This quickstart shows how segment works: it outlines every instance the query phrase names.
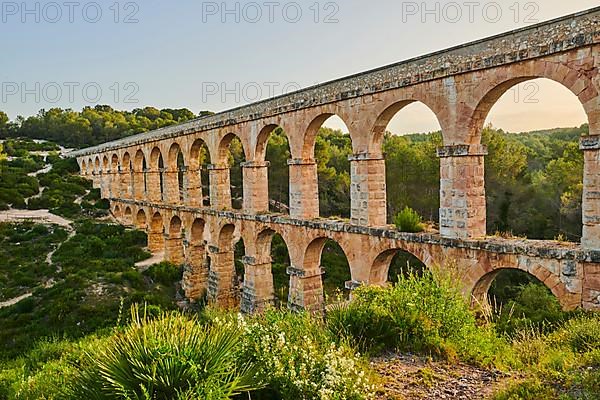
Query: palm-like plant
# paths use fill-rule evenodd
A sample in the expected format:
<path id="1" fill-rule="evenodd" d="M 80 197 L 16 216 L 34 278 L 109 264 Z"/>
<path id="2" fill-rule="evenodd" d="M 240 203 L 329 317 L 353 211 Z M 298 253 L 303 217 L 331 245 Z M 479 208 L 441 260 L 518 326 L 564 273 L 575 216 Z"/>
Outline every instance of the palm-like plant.
<path id="1" fill-rule="evenodd" d="M 255 390 L 262 386 L 255 369 L 247 364 L 238 366 L 239 347 L 242 331 L 235 323 L 219 322 L 202 326 L 195 319 L 172 313 L 155 320 L 140 316 L 137 308 L 132 308 L 132 324 L 123 332 L 109 339 L 106 349 L 88 355 L 88 362 L 79 375 L 66 390 L 67 398 L 106 399 L 201 399 L 214 400 L 229 399 L 238 394 Z"/>

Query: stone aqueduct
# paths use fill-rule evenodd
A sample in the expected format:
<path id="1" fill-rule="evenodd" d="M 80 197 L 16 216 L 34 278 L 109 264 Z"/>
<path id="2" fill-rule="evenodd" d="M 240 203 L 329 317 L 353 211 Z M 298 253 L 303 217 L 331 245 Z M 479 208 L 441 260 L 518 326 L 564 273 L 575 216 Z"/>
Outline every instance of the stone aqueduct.
<path id="1" fill-rule="evenodd" d="M 289 306 L 300 309 L 320 309 L 323 305 L 321 254 L 326 239 L 334 239 L 345 251 L 351 270 L 350 288 L 363 284 L 384 285 L 393 255 L 400 250 L 411 252 L 428 266 L 455 265 L 467 291 L 477 298 L 482 297 L 499 270 L 514 268 L 529 272 L 547 285 L 566 308 L 600 309 L 600 28 L 600 7 L 590 10 L 335 81 L 174 126 L 74 152 L 84 176 L 94 181 L 119 221 L 148 231 L 148 247 L 154 252 L 165 251 L 166 259 L 185 265 L 184 286 L 187 296 L 194 299 L 207 290 L 209 299 L 227 307 L 240 305 L 245 312 L 259 311 L 274 299 L 270 252 L 272 235 L 279 232 L 288 246 L 291 264 Z M 485 147 L 480 142 L 486 116 L 499 97 L 516 84 L 536 78 L 547 78 L 565 85 L 580 101 L 588 117 L 590 135 L 580 139 L 584 158 L 583 232 L 581 244 L 486 237 L 486 202 L 484 180 Z M 417 100 L 432 109 L 442 127 L 443 147 L 437 149 L 441 167 L 439 232 L 417 234 L 399 233 L 386 224 L 385 160 L 381 145 L 387 124 L 400 109 Z M 337 114 L 349 128 L 354 154 L 351 158 L 351 221 L 347 222 L 319 218 L 317 169 L 314 157 L 316 135 L 323 122 Z M 290 215 L 269 214 L 267 142 L 275 127 L 283 127 L 290 144 Z M 247 162 L 243 163 L 243 209 L 232 210 L 228 146 L 236 135 L 241 141 Z M 210 153 L 210 206 L 203 206 L 199 154 L 203 143 Z M 245 244 L 243 287 L 238 288 L 234 264 L 234 245 L 241 236 Z M 184 167 L 176 162 L 183 157 Z"/>

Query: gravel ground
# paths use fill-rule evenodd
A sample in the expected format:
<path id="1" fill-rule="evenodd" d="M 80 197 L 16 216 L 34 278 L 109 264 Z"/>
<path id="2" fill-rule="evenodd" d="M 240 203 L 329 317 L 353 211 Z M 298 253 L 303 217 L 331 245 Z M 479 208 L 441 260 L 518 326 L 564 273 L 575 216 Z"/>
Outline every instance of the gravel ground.
<path id="1" fill-rule="evenodd" d="M 487 399 L 508 380 L 509 376 L 499 371 L 484 369 L 458 363 L 448 363 L 437 361 L 432 361 L 425 358 L 411 355 L 388 355 L 371 360 L 371 365 L 381 378 L 383 388 L 376 398 L 381 400 L 446 399 L 470 400 L 477 399 Z"/>

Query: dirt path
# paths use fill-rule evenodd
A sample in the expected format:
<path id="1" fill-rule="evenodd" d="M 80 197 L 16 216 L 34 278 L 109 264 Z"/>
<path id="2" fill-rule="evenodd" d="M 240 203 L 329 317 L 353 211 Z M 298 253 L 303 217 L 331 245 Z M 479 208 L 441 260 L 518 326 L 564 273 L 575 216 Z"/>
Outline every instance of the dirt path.
<path id="1" fill-rule="evenodd" d="M 4 211 L 0 211 L 0 223 L 6 223 L 17 222 L 17 223 L 30 221 L 45 224 L 55 224 L 70 230 L 71 228 L 71 221 L 57 215 L 53 214 L 48 210 L 25 210 L 12 209 Z"/>
<path id="2" fill-rule="evenodd" d="M 424 358 L 410 355 L 389 355 L 371 360 L 371 366 L 378 374 L 382 380 L 383 391 L 377 395 L 377 400 L 420 400 L 424 399 L 433 400 L 441 399 L 464 400 L 488 399 L 500 388 L 505 384 L 509 377 L 500 371 L 488 370 L 458 363 L 448 363 L 428 360 Z"/>
<path id="3" fill-rule="evenodd" d="M 18 303 L 23 300 L 32 296 L 32 293 L 27 293 L 17 297 L 4 302 L 0 302 L 0 309 L 4 308 L 9 307 Z"/>
<path id="4" fill-rule="evenodd" d="M 151 258 L 141 261 L 135 264 L 136 268 L 143 272 L 151 266 L 162 262 L 165 261 L 165 253 L 163 252 L 158 252 L 160 253 L 153 254 Z"/>

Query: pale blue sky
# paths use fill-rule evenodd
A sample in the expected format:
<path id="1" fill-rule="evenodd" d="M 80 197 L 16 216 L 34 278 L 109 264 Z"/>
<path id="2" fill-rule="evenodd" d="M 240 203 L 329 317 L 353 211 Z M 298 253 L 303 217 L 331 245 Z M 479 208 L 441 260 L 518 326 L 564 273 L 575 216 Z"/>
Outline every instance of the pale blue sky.
<path id="1" fill-rule="evenodd" d="M 173 108 L 186 107 L 196 112 L 203 110 L 222 111 L 258 98 L 256 89 L 260 88 L 263 98 L 271 94 L 279 94 L 284 86 L 291 88 L 308 86 L 513 29 L 596 6 L 598 0 L 546 0 L 538 2 L 506 0 L 479 2 L 469 11 L 468 2 L 459 1 L 462 17 L 447 2 L 423 1 L 346 0 L 336 2 L 297 1 L 303 17 L 293 24 L 298 7 L 287 1 L 279 2 L 257 1 L 263 16 L 256 24 L 248 20 L 256 17 L 256 8 L 243 1 L 238 6 L 239 24 L 234 13 L 221 16 L 222 2 L 144 0 L 136 3 L 111 1 L 62 3 L 25 1 L 27 11 L 20 2 L 1 2 L 0 39 L 4 53 L 0 61 L 0 108 L 12 117 L 35 114 L 38 109 L 56 106 L 78 109 L 91 103 L 84 98 L 83 86 L 88 84 L 88 100 L 95 100 L 97 86 L 103 91 L 99 102 L 120 109 L 130 109 L 148 105 Z M 542 82 L 535 97 L 540 103 L 525 103 L 526 95 L 510 93 L 492 110 L 491 121 L 496 125 L 513 131 L 581 124 L 585 118 L 577 101 L 559 86 Z M 434 117 L 417 105 L 402 111 L 389 128 L 396 133 L 437 129 Z M 35 91 L 39 81 L 39 100 L 32 92 L 23 96 L 23 88 Z M 422 14 L 423 4 L 430 10 L 440 10 L 437 14 Z M 125 16 L 132 14 L 137 23 L 124 23 Z M 96 19 L 97 8 L 103 12 L 97 23 L 88 22 Z M 332 13 L 334 23 L 324 23 L 326 16 Z M 235 11 L 235 2 L 229 1 L 226 8 Z M 132 94 L 132 104 L 125 101 L 126 94 Z M 321 10 L 315 23 L 315 9 Z M 270 19 L 269 6 L 273 12 L 273 23 Z M 69 94 L 69 84 L 73 87 L 72 98 Z M 503 13 L 498 18 L 495 13 L 498 9 Z M 119 23 L 114 21 L 117 8 Z M 57 9 L 63 14 L 58 20 Z"/>

